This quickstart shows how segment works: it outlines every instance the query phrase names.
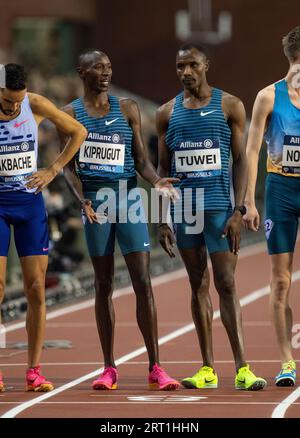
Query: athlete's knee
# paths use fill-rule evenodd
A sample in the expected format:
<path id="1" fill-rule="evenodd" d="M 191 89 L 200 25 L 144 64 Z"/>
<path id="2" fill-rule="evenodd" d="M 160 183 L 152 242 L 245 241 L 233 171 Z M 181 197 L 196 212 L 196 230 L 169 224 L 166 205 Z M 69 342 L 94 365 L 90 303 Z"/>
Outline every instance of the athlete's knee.
<path id="1" fill-rule="evenodd" d="M 274 276 L 276 277 L 273 276 L 271 284 L 271 297 L 272 301 L 276 304 L 282 304 L 286 305 L 286 301 L 288 293 L 290 288 L 291 282 L 291 278 L 289 273 L 285 273 L 287 274 L 281 274 Z"/>
<path id="2" fill-rule="evenodd" d="M 225 297 L 232 298 L 235 294 L 235 284 L 234 277 L 233 273 L 229 272 L 230 273 L 222 273 L 222 275 L 215 274 L 215 285 L 217 290 L 219 294 L 222 298 L 227 298 Z"/>
<path id="3" fill-rule="evenodd" d="M 107 298 L 112 296 L 113 290 L 113 277 L 111 276 L 96 276 L 94 286 L 95 284 L 95 289 L 97 297 L 103 297 Z"/>
<path id="4" fill-rule="evenodd" d="M 209 282 L 209 276 L 208 272 L 207 272 L 200 267 L 199 268 L 197 267 L 198 268 L 189 269 L 188 271 L 189 281 L 193 292 L 199 291 L 205 291 L 205 287 Z"/>
<path id="5" fill-rule="evenodd" d="M 135 293 L 138 294 L 148 295 L 149 297 L 152 296 L 152 292 L 151 281 L 150 277 L 148 273 L 144 274 L 132 279 L 132 283 L 134 288 Z"/>
<path id="6" fill-rule="evenodd" d="M 38 279 L 36 279 L 29 283 L 29 284 L 25 285 L 25 294 L 29 303 L 30 304 L 36 306 L 43 306 L 45 303 L 45 286 L 44 282 Z"/>
<path id="7" fill-rule="evenodd" d="M 206 296 L 209 292 L 209 283 L 210 281 L 208 272 L 198 271 L 200 272 L 195 272 L 191 276 L 190 272 L 189 279 L 192 290 L 192 298 L 200 299 L 198 298 L 201 297 Z"/>

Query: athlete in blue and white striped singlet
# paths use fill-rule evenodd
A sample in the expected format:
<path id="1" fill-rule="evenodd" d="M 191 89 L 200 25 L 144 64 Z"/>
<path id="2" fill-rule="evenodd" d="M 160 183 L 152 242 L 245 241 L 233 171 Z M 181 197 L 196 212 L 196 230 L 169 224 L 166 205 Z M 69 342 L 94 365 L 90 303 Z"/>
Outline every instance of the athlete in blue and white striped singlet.
<path id="1" fill-rule="evenodd" d="M 137 318 L 149 356 L 149 384 L 151 388 L 175 390 L 180 385 L 159 367 L 156 313 L 149 271 L 149 259 L 150 243 L 146 221 L 131 221 L 129 212 L 137 203 L 140 193 L 137 187 L 136 171 L 148 182 L 158 188 L 173 189 L 170 183 L 175 180 L 171 178 L 159 178 L 147 155 L 142 139 L 140 115 L 137 104 L 130 99 L 121 99 L 108 94 L 112 73 L 111 64 L 107 55 L 100 51 L 90 50 L 80 56 L 78 71 L 84 87 L 84 96 L 65 107 L 65 111 L 74 117 L 86 127 L 88 134 L 75 159 L 75 166 L 66 175 L 74 193 L 81 202 L 84 210 L 84 225 L 87 242 L 95 273 L 96 299 L 95 311 L 105 366 L 104 372 L 93 382 L 93 389 L 117 389 L 117 373 L 113 352 L 114 326 L 114 315 L 112 299 L 114 270 L 114 256 L 115 240 L 117 239 L 126 262 L 137 298 Z M 106 200 L 99 194 L 106 192 L 105 197 L 115 201 L 109 204 L 107 221 L 102 224 L 95 214 Z M 127 184 L 127 190 L 123 191 L 119 186 L 120 181 Z M 142 216 L 143 207 L 140 202 L 139 207 Z M 115 214 L 110 215 L 112 209 Z"/>
<path id="2" fill-rule="evenodd" d="M 157 123 L 159 139 L 159 173 L 162 177 L 171 171 L 171 175 L 182 179 L 178 185 L 184 203 L 180 205 L 183 215 L 177 215 L 178 207 L 174 206 L 173 221 L 177 244 L 188 273 L 192 290 L 192 312 L 201 348 L 204 366 L 192 377 L 182 380 L 183 385 L 188 388 L 216 388 L 219 382 L 215 372 L 212 347 L 212 314 L 209 293 L 209 274 L 207 268 L 207 248 L 211 256 L 215 285 L 220 297 L 221 316 L 231 343 L 237 371 L 235 386 L 239 389 L 262 389 L 266 384 L 265 380 L 257 377 L 251 372 L 245 360 L 239 302 L 235 291 L 234 276 L 239 248 L 242 217 L 245 212 L 244 201 L 247 173 L 247 167 L 244 142 L 245 112 L 242 102 L 237 98 L 214 87 L 208 85 L 206 75 L 209 65 L 205 50 L 192 44 L 187 44 L 179 50 L 176 61 L 178 77 L 183 86 L 183 91 L 159 109 L 157 115 Z M 174 239 L 172 231 L 167 225 L 161 224 L 159 239 L 167 253 L 172 255 L 171 243 Z M 187 213 L 196 214 L 200 212 L 204 215 L 204 226 L 195 232 L 186 217 Z M 233 186 L 235 198 L 235 208 L 231 206 L 229 167 L 230 155 L 232 155 Z"/>

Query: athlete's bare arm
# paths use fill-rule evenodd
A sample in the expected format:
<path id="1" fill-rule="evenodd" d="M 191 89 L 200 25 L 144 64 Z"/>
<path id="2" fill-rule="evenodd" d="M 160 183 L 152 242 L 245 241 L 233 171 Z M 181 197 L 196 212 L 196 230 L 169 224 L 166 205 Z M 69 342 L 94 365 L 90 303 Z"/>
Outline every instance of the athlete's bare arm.
<path id="1" fill-rule="evenodd" d="M 246 190 L 247 178 L 246 146 L 245 145 L 245 134 L 246 114 L 244 106 L 240 99 L 227 93 L 224 93 L 222 104 L 223 110 L 229 126 L 231 130 L 231 150 L 233 161 L 233 185 L 236 205 L 243 205 Z"/>
<path id="2" fill-rule="evenodd" d="M 224 93 L 222 103 L 222 107 L 229 126 L 231 130 L 231 150 L 233 162 L 232 168 L 233 178 L 233 186 L 235 198 L 235 205 L 243 205 L 246 190 L 247 178 L 247 166 L 245 140 L 245 131 L 246 115 L 244 105 L 240 99 L 227 93 Z M 231 250 L 234 254 L 238 254 L 240 243 L 240 230 L 242 222 L 242 217 L 240 212 L 236 210 L 227 222 L 224 232 L 224 235 L 230 237 L 231 246 Z"/>
<path id="3" fill-rule="evenodd" d="M 74 156 L 66 165 L 63 170 L 66 181 L 69 188 L 80 203 L 83 210 L 87 218 L 90 223 L 97 222 L 97 218 L 96 213 L 92 207 L 92 203 L 90 199 L 85 199 L 84 196 L 81 182 L 75 171 L 75 161 Z M 67 134 L 58 129 L 57 130 L 60 141 L 61 150 L 63 150 L 69 138 Z M 67 105 L 62 108 L 63 113 L 64 112 L 74 119 L 75 119 L 74 111 L 72 105 Z"/>
<path id="4" fill-rule="evenodd" d="M 258 94 L 255 101 L 252 114 L 252 118 L 249 130 L 246 154 L 247 152 L 248 166 L 248 182 L 245 203 L 247 207 L 247 213 L 244 219 L 247 228 L 253 231 L 257 231 L 259 227 L 260 221 L 259 215 L 255 205 L 255 193 L 259 155 L 263 140 L 263 136 L 267 126 L 268 120 L 272 113 L 274 104 L 275 94 L 274 84 L 273 84 L 261 90 Z"/>
<path id="5" fill-rule="evenodd" d="M 178 182 L 177 178 L 160 177 L 157 173 L 148 156 L 148 153 L 142 138 L 141 127 L 141 118 L 138 106 L 132 99 L 120 99 L 120 105 L 121 109 L 129 124 L 133 132 L 132 152 L 136 169 L 143 178 L 157 189 L 165 193 L 172 198 L 177 196 L 177 192 L 173 189 L 172 182 Z"/>
<path id="6" fill-rule="evenodd" d="M 58 109 L 54 104 L 44 97 L 33 93 L 28 93 L 29 100 L 31 108 L 38 124 L 44 119 L 48 119 L 55 124 L 56 128 L 63 132 L 70 137 L 64 149 L 54 162 L 46 169 L 41 170 L 28 177 L 29 183 L 26 185 L 30 188 L 36 188 L 36 193 L 40 192 L 47 184 L 49 184 L 58 173 L 73 157 L 86 137 L 87 131 L 81 124 L 64 112 Z"/>
<path id="7" fill-rule="evenodd" d="M 164 177 L 170 173 L 171 163 L 171 157 L 170 152 L 166 143 L 166 136 L 175 101 L 175 98 L 162 106 L 157 110 L 156 117 L 156 125 L 158 137 L 158 172 L 159 176 Z M 160 215 L 159 236 L 159 240 L 161 245 L 165 251 L 171 258 L 175 257 L 175 252 L 174 254 L 173 248 L 175 244 L 175 239 L 174 234 L 168 225 L 163 218 L 167 217 L 166 216 L 166 211 L 162 211 L 162 202 L 160 205 Z"/>
<path id="8" fill-rule="evenodd" d="M 175 99 L 171 100 L 162 106 L 157 110 L 156 117 L 156 125 L 158 137 L 158 150 L 159 154 L 158 167 L 158 172 L 159 176 L 163 177 L 169 174 L 170 170 L 171 162 L 171 158 L 169 150 L 165 141 L 169 123 L 173 110 Z"/>

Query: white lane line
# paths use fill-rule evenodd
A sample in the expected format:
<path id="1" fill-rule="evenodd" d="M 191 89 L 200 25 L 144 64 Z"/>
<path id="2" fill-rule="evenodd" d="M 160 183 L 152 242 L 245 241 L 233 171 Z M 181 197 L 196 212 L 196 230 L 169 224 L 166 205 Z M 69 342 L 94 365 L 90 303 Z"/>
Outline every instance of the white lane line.
<path id="1" fill-rule="evenodd" d="M 25 402 L 3 414 L 0 418 L 13 418 L 25 410 L 47 399 L 52 397 L 85 381 L 93 378 L 103 371 L 103 367 L 70 382 L 60 387 L 55 389 L 51 392 L 42 395 L 32 400 Z M 260 298 L 269 294 L 269 285 L 257 290 L 240 299 L 241 308 L 259 299 Z M 194 328 L 194 324 L 190 324 L 159 339 L 159 345 L 161 345 L 187 333 L 192 331 Z M 128 354 L 123 356 L 116 361 L 116 365 L 120 365 L 146 352 L 146 348 L 142 347 Z M 297 281 L 300 277 L 300 270 L 294 273 L 292 277 L 292 282 Z M 213 319 L 216 319 L 220 317 L 220 310 L 214 312 Z M 166 274 L 166 276 L 171 276 L 170 281 L 174 279 L 174 273 Z M 177 273 L 182 271 L 186 276 L 184 268 Z M 153 280 L 159 280 L 159 276 L 157 278 Z"/>
<path id="2" fill-rule="evenodd" d="M 64 307 L 61 309 L 55 310 L 50 312 L 46 314 L 46 319 L 49 320 L 65 315 L 92 307 L 94 304 L 94 297 L 93 299 L 89 299 L 82 302 Z M 187 277 L 185 268 L 152 278 L 152 286 L 154 287 L 169 282 L 179 279 Z M 258 254 L 266 250 L 266 245 L 263 241 L 263 243 L 254 244 L 241 250 L 239 257 L 241 259 Z M 114 291 L 113 299 L 123 296 L 128 295 L 134 293 L 131 286 Z M 6 333 L 12 332 L 25 327 L 25 320 L 17 323 L 13 323 L 7 326 L 6 327 Z M 210 259 L 208 265 L 211 266 Z"/>
<path id="3" fill-rule="evenodd" d="M 42 395 L 26 402 L 21 403 L 20 405 L 4 413 L 0 418 L 13 418 L 25 410 L 58 394 L 76 386 L 83 382 L 93 378 L 103 371 L 103 367 L 96 370 L 57 388 L 50 392 Z M 159 341 L 159 345 L 162 345 L 168 342 L 194 330 L 194 324 L 191 323 L 160 338 Z M 242 308 L 243 307 L 269 294 L 269 286 L 265 287 L 257 290 L 244 297 L 240 300 Z M 146 352 L 146 348 L 144 346 L 121 357 L 116 361 L 116 365 L 120 365 L 128 361 L 137 357 Z M 220 311 L 218 310 L 213 313 L 213 319 L 216 319 L 220 317 Z M 300 271 L 296 271 L 295 275 L 300 278 Z M 295 281 L 295 276 L 291 281 Z"/>
<path id="4" fill-rule="evenodd" d="M 50 405 L 71 404 L 75 405 L 84 404 L 144 404 L 142 405 L 151 404 L 162 404 L 160 403 L 167 404 L 189 404 L 194 405 L 192 404 L 227 405 L 276 405 L 276 402 L 267 402 L 251 401 L 243 402 L 239 401 L 235 402 L 230 402 L 226 401 L 222 402 L 215 401 L 208 402 L 204 400 L 202 401 L 163 401 L 159 400 L 159 401 L 103 401 L 87 401 L 89 402 L 81 401 L 73 401 L 51 402 L 40 402 L 41 405 Z M 16 404 L 19 402 L 0 402 L 0 405 L 9 404 Z M 300 405 L 300 403 L 295 403 L 295 405 Z"/>
<path id="5" fill-rule="evenodd" d="M 93 306 L 95 302 L 94 298 L 76 304 L 64 307 L 64 308 L 49 312 L 46 317 L 47 321 L 56 318 L 75 312 L 89 308 Z M 152 285 L 153 287 L 157 286 L 186 277 L 187 277 L 186 271 L 184 268 L 179 270 L 175 271 L 152 278 Z M 133 294 L 133 290 L 132 286 L 130 286 L 114 291 L 113 299 L 121 297 L 126 295 Z M 12 332 L 25 327 L 25 320 L 20 322 L 16 323 L 6 326 L 6 333 Z"/>
<path id="6" fill-rule="evenodd" d="M 272 418 L 284 418 L 285 414 L 287 410 L 292 404 L 296 405 L 300 404 L 300 403 L 295 403 L 295 402 L 300 396 L 300 387 L 299 387 L 295 390 L 287 397 L 276 407 L 272 413 L 271 419 Z"/>

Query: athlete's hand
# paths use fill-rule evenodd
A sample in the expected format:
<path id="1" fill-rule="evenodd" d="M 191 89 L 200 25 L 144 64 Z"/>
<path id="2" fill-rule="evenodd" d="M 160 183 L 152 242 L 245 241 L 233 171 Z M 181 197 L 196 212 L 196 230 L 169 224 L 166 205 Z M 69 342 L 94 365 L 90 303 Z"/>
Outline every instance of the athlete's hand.
<path id="1" fill-rule="evenodd" d="M 242 216 L 240 212 L 239 211 L 235 211 L 229 219 L 228 219 L 222 235 L 222 238 L 228 237 L 230 244 L 230 251 L 234 253 L 233 254 L 237 255 L 239 253 L 241 237 Z"/>
<path id="2" fill-rule="evenodd" d="M 38 171 L 25 178 L 29 182 L 26 184 L 27 188 L 32 189 L 36 188 L 35 194 L 37 195 L 39 193 L 55 178 L 58 173 L 59 172 L 55 169 L 51 167 L 45 169 L 41 169 Z"/>
<path id="3" fill-rule="evenodd" d="M 173 178 L 165 177 L 157 180 L 154 184 L 155 189 L 159 192 L 163 194 L 163 196 L 168 197 L 170 198 L 172 202 L 174 202 L 180 198 L 180 197 L 177 190 L 173 187 L 172 183 L 176 183 L 181 181 L 177 178 Z"/>
<path id="4" fill-rule="evenodd" d="M 255 205 L 247 205 L 247 212 L 243 217 L 244 224 L 247 229 L 253 231 L 257 231 L 259 230 L 260 222 L 260 217 Z"/>
<path id="5" fill-rule="evenodd" d="M 82 199 L 81 201 L 81 205 L 82 211 L 83 213 L 91 224 L 94 223 L 103 223 L 107 222 L 107 216 L 105 213 L 101 213 L 95 212 L 92 206 L 92 201 L 88 199 Z"/>
<path id="6" fill-rule="evenodd" d="M 174 254 L 173 248 L 175 244 L 175 238 L 173 233 L 169 226 L 166 224 L 161 224 L 158 229 L 159 241 L 162 247 L 165 251 L 171 258 L 175 258 L 175 252 Z"/>

